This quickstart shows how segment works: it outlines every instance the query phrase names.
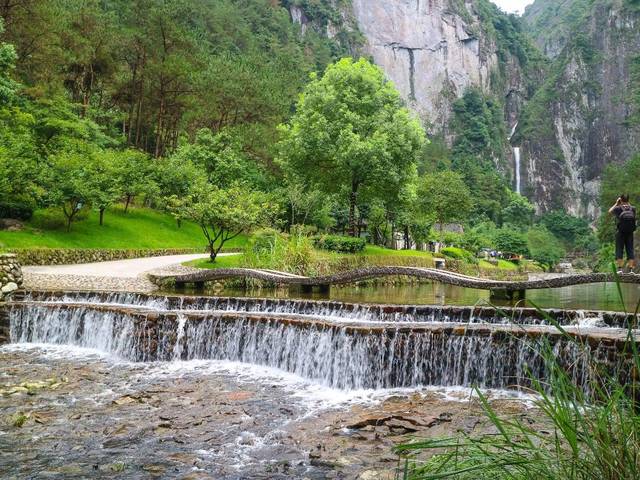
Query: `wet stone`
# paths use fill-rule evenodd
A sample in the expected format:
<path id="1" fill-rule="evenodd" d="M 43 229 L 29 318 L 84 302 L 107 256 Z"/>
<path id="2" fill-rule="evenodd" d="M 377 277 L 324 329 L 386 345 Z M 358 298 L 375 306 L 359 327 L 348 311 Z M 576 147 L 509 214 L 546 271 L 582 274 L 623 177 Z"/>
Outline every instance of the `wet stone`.
<path id="1" fill-rule="evenodd" d="M 393 446 L 414 436 L 451 435 L 465 426 L 465 419 L 481 415 L 481 407 L 473 403 L 462 403 L 428 391 L 385 401 L 384 396 L 364 404 L 327 402 L 327 397 L 311 397 L 306 383 L 287 383 L 262 374 L 245 375 L 246 365 L 229 371 L 213 362 L 132 364 L 101 357 L 93 353 L 61 347 L 16 347 L 11 345 L 0 348 L 0 406 L 4 434 L 0 436 L 0 467 L 4 478 L 124 478 L 304 479 L 387 479 L 395 466 Z M 5 419 L 22 414 L 27 418 L 21 426 L 6 426 Z M 523 404 L 495 400 L 510 411 L 525 411 Z M 27 390 L 8 394 L 16 386 Z"/>

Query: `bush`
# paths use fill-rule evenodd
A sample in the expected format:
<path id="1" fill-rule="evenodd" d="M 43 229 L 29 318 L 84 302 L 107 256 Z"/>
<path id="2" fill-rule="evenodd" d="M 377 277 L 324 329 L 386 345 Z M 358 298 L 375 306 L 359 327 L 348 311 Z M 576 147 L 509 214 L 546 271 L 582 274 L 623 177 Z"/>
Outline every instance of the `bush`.
<path id="1" fill-rule="evenodd" d="M 446 247 L 441 249 L 441 253 L 445 256 L 453 259 L 460 260 L 466 260 L 472 262 L 476 261 L 472 254 L 462 249 L 454 247 Z"/>
<path id="2" fill-rule="evenodd" d="M 34 205 L 24 203 L 14 202 L 0 202 L 0 218 L 9 218 L 23 220 L 28 220 L 32 217 L 34 210 Z"/>
<path id="3" fill-rule="evenodd" d="M 344 253 L 355 253 L 362 252 L 366 245 L 365 240 L 361 238 L 337 236 L 333 235 L 323 235 L 325 236 L 314 237 L 314 245 L 318 248 L 330 251 Z"/>
<path id="4" fill-rule="evenodd" d="M 283 235 L 278 230 L 268 228 L 255 232 L 249 241 L 248 247 L 254 254 L 271 254 L 275 252 L 279 243 L 283 243 L 286 241 Z"/>

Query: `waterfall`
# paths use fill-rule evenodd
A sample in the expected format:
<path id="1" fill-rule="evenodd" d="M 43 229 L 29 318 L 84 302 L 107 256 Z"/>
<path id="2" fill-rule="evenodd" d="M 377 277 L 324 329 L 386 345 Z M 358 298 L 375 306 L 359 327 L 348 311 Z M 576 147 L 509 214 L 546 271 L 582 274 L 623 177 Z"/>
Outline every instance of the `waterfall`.
<path id="1" fill-rule="evenodd" d="M 521 180 L 520 159 L 520 155 L 521 151 L 520 147 L 514 147 L 512 148 L 514 159 L 515 185 L 516 193 L 521 194 Z M 508 137 L 509 142 L 515 133 L 518 125 L 517 121 L 512 128 Z"/>
<path id="2" fill-rule="evenodd" d="M 550 374 L 536 347 L 541 334 L 545 334 L 557 357 L 569 370 L 578 385 L 588 386 L 589 370 L 584 348 L 601 363 L 608 364 L 616 357 L 619 345 L 610 336 L 601 341 L 596 337 L 582 348 L 568 341 L 553 328 L 539 325 L 524 327 L 487 323 L 468 324 L 468 311 L 460 308 L 445 321 L 384 323 L 343 321 L 327 318 L 300 318 L 290 314 L 264 314 L 194 310 L 175 311 L 100 305 L 90 306 L 52 301 L 48 302 L 15 302 L 9 313 L 12 342 L 53 343 L 95 348 L 128 361 L 166 361 L 199 359 L 236 361 L 277 368 L 334 388 L 345 389 L 415 387 L 431 385 L 498 388 L 527 387 L 530 383 L 528 371 L 536 378 L 545 379 Z"/>
<path id="3" fill-rule="evenodd" d="M 515 164 L 515 181 L 516 193 L 521 194 L 521 184 L 520 161 L 520 147 L 513 147 L 513 151 Z"/>

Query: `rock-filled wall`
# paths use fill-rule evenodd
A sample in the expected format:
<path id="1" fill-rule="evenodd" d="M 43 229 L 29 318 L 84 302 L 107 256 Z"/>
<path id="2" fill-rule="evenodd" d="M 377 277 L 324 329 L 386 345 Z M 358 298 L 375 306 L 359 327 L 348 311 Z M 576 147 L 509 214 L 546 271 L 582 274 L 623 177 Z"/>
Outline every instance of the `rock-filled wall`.
<path id="1" fill-rule="evenodd" d="M 23 265 L 58 265 L 96 262 L 157 256 L 205 253 L 205 249 L 188 248 L 178 249 L 56 249 L 43 248 L 39 249 L 16 249 L 14 252 L 19 262 Z M 234 249 L 222 249 L 225 251 L 231 251 Z"/>
<path id="2" fill-rule="evenodd" d="M 14 292 L 21 288 L 23 279 L 22 275 L 20 262 L 15 254 L 0 254 L 0 302 L 4 300 Z"/>

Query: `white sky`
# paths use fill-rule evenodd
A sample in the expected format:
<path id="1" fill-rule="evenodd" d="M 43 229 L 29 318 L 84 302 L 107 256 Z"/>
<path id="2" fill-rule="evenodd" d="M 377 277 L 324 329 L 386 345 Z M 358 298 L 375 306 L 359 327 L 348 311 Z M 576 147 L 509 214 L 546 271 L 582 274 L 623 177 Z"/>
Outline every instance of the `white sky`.
<path id="1" fill-rule="evenodd" d="M 533 0 L 491 0 L 496 4 L 503 10 L 510 13 L 515 13 L 522 14 L 525 7 L 533 2 Z"/>

